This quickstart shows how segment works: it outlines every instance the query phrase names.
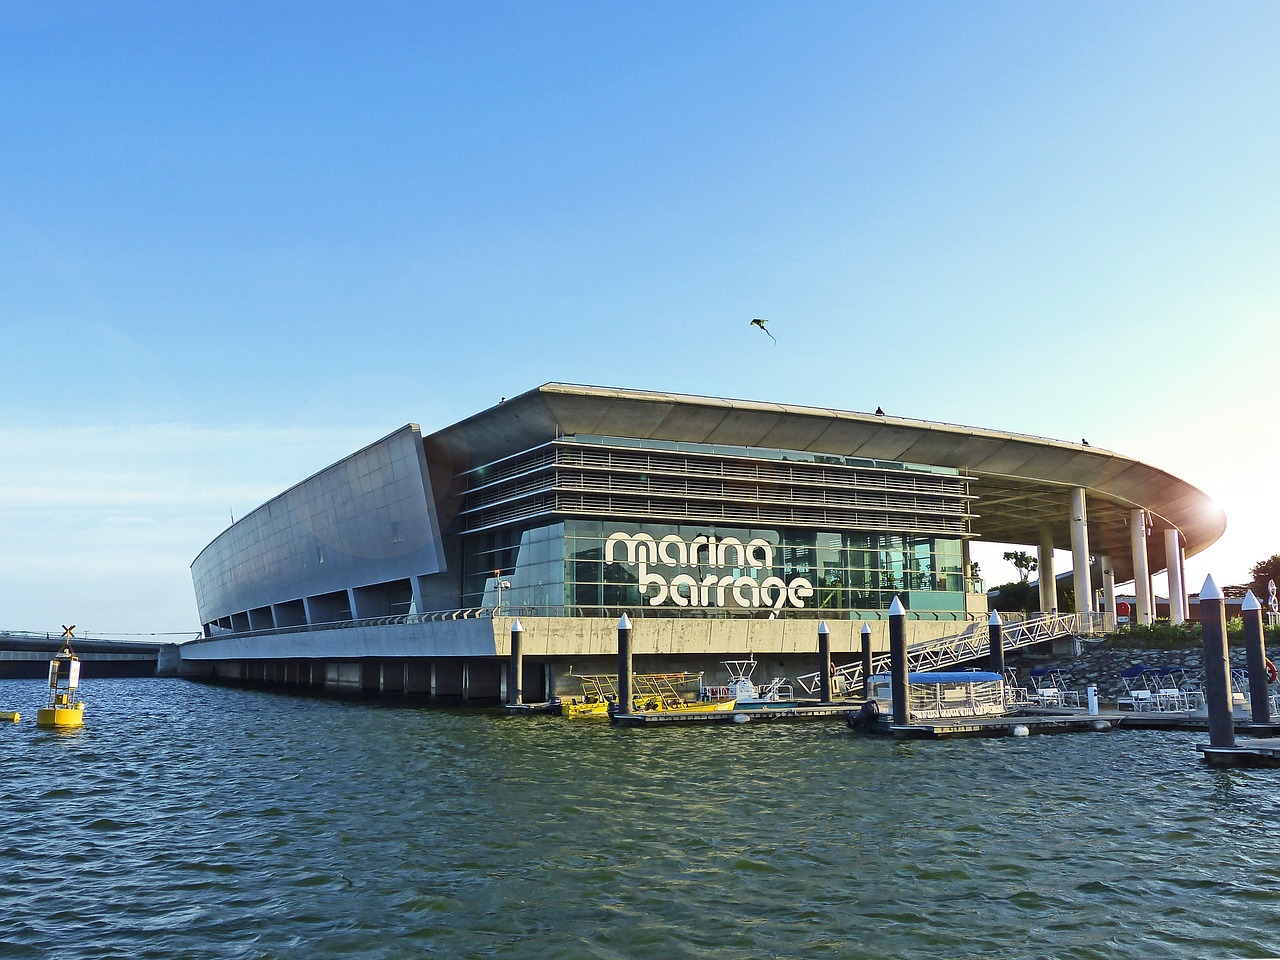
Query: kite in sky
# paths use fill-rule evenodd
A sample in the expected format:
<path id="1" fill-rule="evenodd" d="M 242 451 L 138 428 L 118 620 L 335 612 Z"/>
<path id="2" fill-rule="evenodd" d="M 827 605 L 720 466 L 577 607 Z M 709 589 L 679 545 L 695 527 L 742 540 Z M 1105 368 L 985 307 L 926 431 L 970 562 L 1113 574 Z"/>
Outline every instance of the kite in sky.
<path id="1" fill-rule="evenodd" d="M 765 327 L 767 320 L 759 318 L 755 318 L 750 321 L 751 325 L 757 326 L 764 332 L 769 335 L 776 345 L 776 340 L 770 332 Z"/>

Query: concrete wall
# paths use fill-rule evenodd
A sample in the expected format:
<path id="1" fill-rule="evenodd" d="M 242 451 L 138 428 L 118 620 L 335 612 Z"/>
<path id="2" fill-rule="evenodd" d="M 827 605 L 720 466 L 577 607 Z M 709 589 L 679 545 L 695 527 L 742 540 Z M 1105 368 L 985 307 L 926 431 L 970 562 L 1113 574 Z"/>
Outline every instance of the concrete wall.
<path id="1" fill-rule="evenodd" d="M 688 655 L 796 654 L 817 651 L 818 619 L 761 620 L 695 619 L 653 619 L 632 621 L 632 650 L 634 655 Z M 521 618 L 524 656 L 585 656 L 617 654 L 617 621 L 613 619 L 563 618 Z M 968 624 L 958 621 L 907 620 L 908 642 L 913 644 L 962 633 Z M 834 653 L 857 653 L 861 647 L 860 632 L 864 621 L 828 621 L 831 649 Z M 508 655 L 511 618 L 501 617 L 494 619 L 494 645 L 500 655 Z M 874 651 L 888 651 L 888 620 L 868 621 Z"/>
<path id="2" fill-rule="evenodd" d="M 191 565 L 201 624 L 257 609 L 259 619 L 270 616 L 271 605 L 372 584 L 414 579 L 444 570 L 443 547 L 419 429 L 411 424 L 298 484 L 238 521 L 211 542 Z"/>
<path id="3" fill-rule="evenodd" d="M 184 663 L 262 659 L 304 659 L 353 660 L 365 658 L 508 657 L 510 652 L 510 630 L 515 618 L 503 617 L 343 628 L 223 639 L 212 638 L 188 642 L 179 647 Z M 724 659 L 754 654 L 808 655 L 817 651 L 817 620 L 769 620 L 654 619 L 634 621 L 631 647 L 634 655 Z M 565 618 L 521 618 L 524 657 L 539 659 L 562 659 L 617 656 L 617 620 L 609 619 Z M 862 621 L 829 621 L 831 653 L 850 658 L 860 650 Z M 913 644 L 961 633 L 967 625 L 960 621 L 907 621 L 908 641 Z M 869 621 L 874 651 L 888 650 L 888 621 Z"/>
<path id="4" fill-rule="evenodd" d="M 493 622 L 487 619 L 349 627 L 220 639 L 214 638 L 191 641 L 180 646 L 183 662 L 267 659 L 299 659 L 352 660 L 364 658 L 480 657 L 498 655 Z"/>

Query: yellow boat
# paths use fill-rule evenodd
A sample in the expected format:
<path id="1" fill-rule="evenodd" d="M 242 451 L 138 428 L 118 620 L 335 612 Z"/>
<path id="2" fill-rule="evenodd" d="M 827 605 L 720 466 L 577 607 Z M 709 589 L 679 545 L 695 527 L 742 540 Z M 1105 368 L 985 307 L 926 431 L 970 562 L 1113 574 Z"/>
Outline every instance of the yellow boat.
<path id="1" fill-rule="evenodd" d="M 709 700 L 686 699 L 676 687 L 701 680 L 701 674 L 686 674 L 680 675 L 665 674 L 661 675 L 637 675 L 634 679 L 637 690 L 635 712 L 666 712 L 697 713 L 734 710 L 735 699 Z"/>
<path id="2" fill-rule="evenodd" d="M 664 703 L 653 709 L 657 712 L 699 713 L 710 712 L 733 711 L 736 706 L 736 700 L 730 700 L 682 702 L 678 704 Z"/>
<path id="3" fill-rule="evenodd" d="M 604 718 L 608 716 L 608 709 L 611 704 L 607 701 L 594 700 L 581 702 L 571 701 L 562 701 L 561 706 L 561 715 L 571 719 Z"/>
<path id="4" fill-rule="evenodd" d="M 583 687 L 583 695 L 581 700 L 563 700 L 561 704 L 561 715 L 573 719 L 598 718 L 607 717 L 610 704 L 617 699 L 616 684 L 617 676 L 601 675 L 576 675 Z"/>
<path id="5" fill-rule="evenodd" d="M 696 683 L 702 675 L 688 672 L 668 674 L 637 674 L 633 676 L 632 712 L 661 711 L 704 712 L 721 709 L 733 709 L 733 701 L 688 701 L 678 693 L 677 686 Z M 575 675 L 583 685 L 583 696 L 581 700 L 564 700 L 561 704 L 561 715 L 573 719 L 607 718 L 611 707 L 617 703 L 617 675 Z"/>
<path id="6" fill-rule="evenodd" d="M 736 704 L 736 700 L 706 701 L 708 702 L 636 697 L 633 701 L 633 712 L 673 712 L 696 713 L 734 710 Z M 613 701 L 562 702 L 561 706 L 562 715 L 572 719 L 607 718 Z"/>
<path id="7" fill-rule="evenodd" d="M 49 682 L 49 698 L 46 706 L 37 710 L 36 725 L 42 728 L 77 728 L 83 726 L 84 704 L 79 695 L 80 660 L 71 649 L 69 643 L 64 643 L 62 650 L 50 661 Z"/>

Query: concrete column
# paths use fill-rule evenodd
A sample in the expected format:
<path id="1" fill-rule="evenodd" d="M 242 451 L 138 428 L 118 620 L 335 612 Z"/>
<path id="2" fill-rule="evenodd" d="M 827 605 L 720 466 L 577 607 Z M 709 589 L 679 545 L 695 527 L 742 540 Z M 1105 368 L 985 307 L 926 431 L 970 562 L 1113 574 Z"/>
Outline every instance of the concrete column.
<path id="1" fill-rule="evenodd" d="M 1199 606 L 1202 631 L 1206 701 L 1209 725 L 1210 747 L 1234 747 L 1235 745 L 1225 612 L 1222 593 L 1211 576 L 1207 576 L 1199 595 Z"/>
<path id="2" fill-rule="evenodd" d="M 821 677 L 821 702 L 826 703 L 832 702 L 832 678 L 830 640 L 830 633 L 828 625 L 823 619 L 818 625 L 818 638 L 819 666 Z"/>
<path id="3" fill-rule="evenodd" d="M 1170 621 L 1174 624 L 1180 624 L 1186 621 L 1185 596 L 1186 591 L 1183 586 L 1180 558 L 1180 535 L 1178 529 L 1167 529 L 1164 536 L 1165 543 L 1170 611 Z"/>
<path id="4" fill-rule="evenodd" d="M 861 629 L 861 660 L 863 684 L 863 698 L 870 697 L 870 677 L 872 669 L 871 632 L 869 624 L 864 622 Z"/>
<path id="5" fill-rule="evenodd" d="M 518 618 L 512 622 L 510 637 L 510 653 L 507 682 L 507 705 L 518 705 L 523 703 L 522 695 L 523 688 L 522 638 L 523 628 Z"/>
<path id="6" fill-rule="evenodd" d="M 898 597 L 894 597 L 889 612 L 889 629 L 891 672 L 892 722 L 896 725 L 910 724 L 907 651 L 905 623 L 906 618 L 905 611 Z"/>
<path id="7" fill-rule="evenodd" d="M 1005 669 L 1002 635 L 1002 622 L 997 611 L 992 611 L 988 622 L 989 628 L 989 670 L 1003 677 Z"/>
<path id="8" fill-rule="evenodd" d="M 1077 613 L 1086 614 L 1093 612 L 1092 591 L 1090 580 L 1090 553 L 1085 492 L 1083 488 L 1073 488 L 1071 492 L 1071 543 L 1073 558 L 1073 582 L 1075 593 Z"/>
<path id="9" fill-rule="evenodd" d="M 1190 607 L 1188 593 L 1188 582 L 1186 573 L 1185 558 L 1185 547 L 1180 537 L 1180 543 L 1178 551 L 1178 565 L 1182 587 L 1180 598 L 1184 621 L 1190 619 Z"/>
<path id="10" fill-rule="evenodd" d="M 1140 624 L 1150 625 L 1153 620 L 1153 612 L 1151 600 L 1149 562 L 1146 544 L 1146 515 L 1143 509 L 1133 509 L 1130 514 L 1131 545 L 1133 560 L 1135 595 L 1135 621 Z"/>
<path id="11" fill-rule="evenodd" d="M 1266 666 L 1265 638 L 1263 629 L 1261 604 L 1250 589 L 1241 605 L 1246 649 L 1252 723 L 1271 723 L 1268 680 Z"/>
<path id="12" fill-rule="evenodd" d="M 618 702 L 615 706 L 616 712 L 627 714 L 632 712 L 632 663 L 631 640 L 632 625 L 625 612 L 617 623 L 618 642 Z"/>
<path id="13" fill-rule="evenodd" d="M 1050 525 L 1042 525 L 1038 556 L 1040 610 L 1047 614 L 1058 609 L 1057 586 L 1052 533 Z"/>
<path id="14" fill-rule="evenodd" d="M 1115 629 L 1116 605 L 1115 572 L 1112 559 L 1108 556 L 1104 556 L 1099 559 L 1102 573 L 1103 605 L 1108 617 L 1108 629 Z"/>

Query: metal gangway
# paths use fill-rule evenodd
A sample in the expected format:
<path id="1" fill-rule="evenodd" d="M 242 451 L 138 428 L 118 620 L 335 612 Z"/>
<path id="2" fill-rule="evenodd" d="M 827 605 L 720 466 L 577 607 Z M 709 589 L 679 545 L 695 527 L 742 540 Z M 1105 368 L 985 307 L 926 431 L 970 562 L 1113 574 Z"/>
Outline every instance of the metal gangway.
<path id="1" fill-rule="evenodd" d="M 1060 614 L 1038 615 L 1030 619 L 1002 624 L 1001 634 L 1002 648 L 1007 652 L 1064 637 L 1098 637 L 1106 632 L 1106 615 L 1098 613 L 1080 614 Z M 962 633 L 910 645 L 907 651 L 908 671 L 935 671 L 985 658 L 990 654 L 989 621 L 971 623 Z M 863 690 L 862 664 L 861 660 L 833 669 L 832 690 L 835 697 Z M 808 694 L 818 693 L 822 684 L 820 671 L 795 677 L 797 682 Z M 886 651 L 872 654 L 871 675 L 891 672 L 890 654 Z"/>

